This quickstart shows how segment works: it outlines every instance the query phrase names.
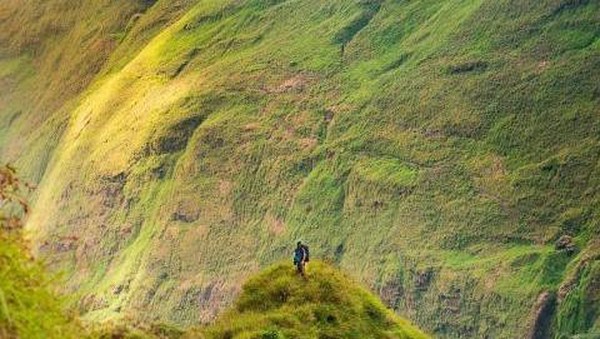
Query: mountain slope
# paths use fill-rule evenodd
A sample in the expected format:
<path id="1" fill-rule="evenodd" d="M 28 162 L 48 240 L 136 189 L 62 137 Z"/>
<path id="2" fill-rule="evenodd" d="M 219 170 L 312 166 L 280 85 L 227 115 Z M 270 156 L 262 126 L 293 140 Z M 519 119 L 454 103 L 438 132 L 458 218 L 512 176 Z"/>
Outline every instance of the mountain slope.
<path id="1" fill-rule="evenodd" d="M 233 300 L 244 277 L 288 253 L 298 237 L 309 243 L 316 256 L 333 260 L 381 295 L 388 305 L 437 336 L 517 337 L 549 327 L 556 335 L 600 331 L 597 317 L 600 190 L 600 42 L 600 8 L 595 1 L 554 0 L 536 1 L 239 1 L 141 1 L 122 6 L 105 1 L 75 6 L 66 1 L 50 0 L 39 6 L 23 6 L 16 0 L 1 4 L 0 65 L 0 142 L 3 158 L 13 161 L 39 185 L 28 229 L 41 257 L 66 274 L 66 291 L 79 294 L 79 309 L 91 319 L 104 320 L 132 315 L 185 325 L 208 320 Z M 570 236 L 576 251 L 557 249 L 553 243 L 563 236 Z M 30 23 L 39 29 L 22 29 Z"/>

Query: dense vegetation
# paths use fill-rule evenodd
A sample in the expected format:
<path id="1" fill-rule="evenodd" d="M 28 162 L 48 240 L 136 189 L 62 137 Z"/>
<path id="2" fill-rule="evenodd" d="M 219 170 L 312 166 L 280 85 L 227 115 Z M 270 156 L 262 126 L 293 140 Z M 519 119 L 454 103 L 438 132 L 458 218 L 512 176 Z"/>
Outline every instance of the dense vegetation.
<path id="1" fill-rule="evenodd" d="M 64 292 L 76 295 L 75 305 L 87 320 L 127 319 L 188 325 L 213 319 L 218 311 L 232 304 L 244 278 L 288 254 L 298 238 L 309 243 L 315 256 L 331 260 L 379 294 L 387 305 L 436 336 L 515 337 L 600 333 L 600 5 L 597 1 L 569 0 L 262 1 L 141 0 L 128 2 L 48 0 L 25 5 L 12 0 L 0 2 L 0 156 L 14 162 L 29 181 L 38 184 L 27 228 L 36 253 L 64 275 Z"/>
<path id="2" fill-rule="evenodd" d="M 0 169 L 0 338 L 59 338 L 72 337 L 79 331 L 76 323 L 66 314 L 60 299 L 52 292 L 52 286 L 41 266 L 33 261 L 28 252 L 27 245 L 21 235 L 21 218 L 28 208 L 22 196 L 27 188 L 17 177 L 13 168 L 2 165 Z"/>

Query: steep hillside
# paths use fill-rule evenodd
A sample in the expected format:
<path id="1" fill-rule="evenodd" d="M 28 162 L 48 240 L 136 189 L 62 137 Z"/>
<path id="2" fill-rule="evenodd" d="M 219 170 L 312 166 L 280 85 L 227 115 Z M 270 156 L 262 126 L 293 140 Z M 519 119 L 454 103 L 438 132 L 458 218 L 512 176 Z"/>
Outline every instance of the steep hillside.
<path id="1" fill-rule="evenodd" d="M 93 2 L 8 0 L 0 4 L 0 146 L 2 158 L 12 161 L 38 186 L 27 228 L 39 254 L 55 269 L 65 272 L 65 291 L 78 295 L 77 308 L 91 321 L 130 317 L 186 325 L 211 319 L 234 300 L 245 277 L 280 258 L 287 258 L 297 238 L 308 242 L 315 256 L 330 259 L 375 290 L 396 311 L 436 336 L 516 337 L 600 332 L 600 3 L 586 0 L 545 0 L 293 1 L 273 0 Z"/>
<path id="2" fill-rule="evenodd" d="M 291 264 L 278 264 L 253 277 L 243 285 L 243 289 L 233 309 L 227 312 L 214 324 L 197 333 L 213 338 L 424 338 L 428 337 L 384 307 L 378 299 L 329 266 L 321 262 L 310 263 L 306 280 L 298 275 Z"/>

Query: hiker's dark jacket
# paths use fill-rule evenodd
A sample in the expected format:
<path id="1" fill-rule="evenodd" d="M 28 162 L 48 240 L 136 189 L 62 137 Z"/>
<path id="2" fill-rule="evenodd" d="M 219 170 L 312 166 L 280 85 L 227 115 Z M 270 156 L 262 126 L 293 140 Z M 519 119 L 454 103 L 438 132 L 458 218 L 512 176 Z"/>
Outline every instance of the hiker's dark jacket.
<path id="1" fill-rule="evenodd" d="M 299 247 L 295 249 L 294 254 L 294 264 L 297 264 L 305 260 L 306 256 L 306 253 L 304 247 Z"/>

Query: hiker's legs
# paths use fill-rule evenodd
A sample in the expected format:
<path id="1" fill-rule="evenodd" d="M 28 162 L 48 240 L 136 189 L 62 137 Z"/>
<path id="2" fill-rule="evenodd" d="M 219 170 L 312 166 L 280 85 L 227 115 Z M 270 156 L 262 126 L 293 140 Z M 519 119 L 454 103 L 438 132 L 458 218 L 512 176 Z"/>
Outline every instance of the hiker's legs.
<path id="1" fill-rule="evenodd" d="M 297 270 L 298 274 L 303 275 L 301 276 L 305 276 L 305 271 L 304 267 L 305 263 L 303 262 L 298 262 L 297 266 Z"/>

